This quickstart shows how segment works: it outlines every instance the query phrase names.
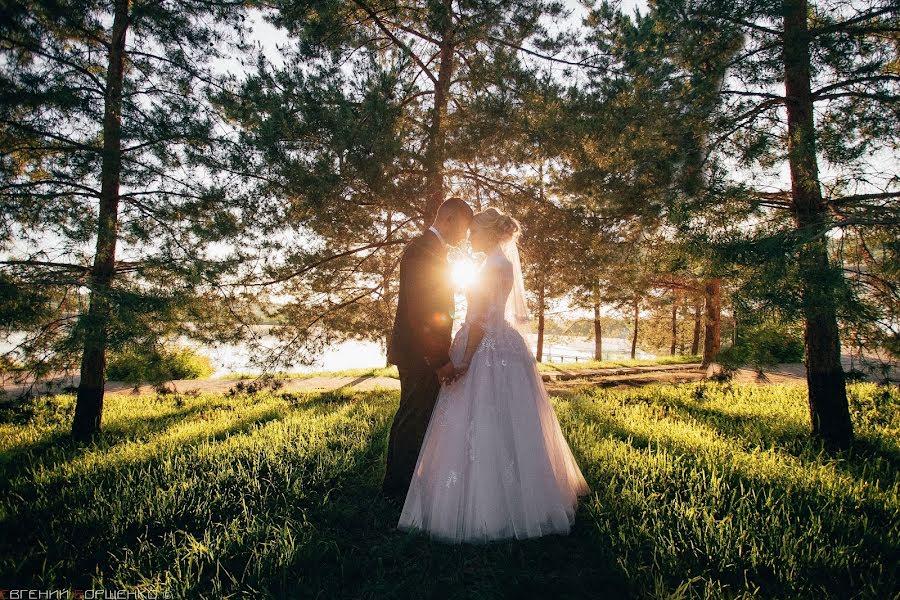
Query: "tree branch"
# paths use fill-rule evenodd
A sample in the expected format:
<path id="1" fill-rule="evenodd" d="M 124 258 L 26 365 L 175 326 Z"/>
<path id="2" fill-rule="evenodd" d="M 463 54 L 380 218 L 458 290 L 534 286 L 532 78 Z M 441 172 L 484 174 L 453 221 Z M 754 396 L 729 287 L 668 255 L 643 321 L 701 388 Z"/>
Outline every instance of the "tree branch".
<path id="1" fill-rule="evenodd" d="M 392 245 L 402 244 L 408 242 L 404 237 L 403 239 L 387 240 L 375 242 L 331 255 L 325 257 L 307 265 L 300 269 L 268 281 L 244 284 L 248 287 L 259 287 L 271 285 L 289 280 L 302 275 L 328 262 L 352 255 L 362 251 Z"/>
<path id="2" fill-rule="evenodd" d="M 811 36 L 816 36 L 827 33 L 844 30 L 851 26 L 871 19 L 880 16 L 898 11 L 895 5 L 894 7 L 888 7 L 871 11 L 841 22 L 818 28 L 812 28 L 809 32 Z"/>
<path id="3" fill-rule="evenodd" d="M 413 52 L 411 48 L 396 36 L 379 18 L 376 12 L 364 2 L 361 0 L 354 0 L 355 3 L 365 11 L 379 28 L 399 47 L 409 54 L 412 59 L 426 74 L 435 86 L 439 85 L 437 79 L 431 72 L 417 55 Z"/>
<path id="4" fill-rule="evenodd" d="M 876 200 L 896 198 L 900 198 L 900 191 L 895 192 L 872 193 L 866 194 L 858 194 L 840 197 L 826 200 L 828 203 L 841 206 L 857 202 L 862 202 L 870 200 Z"/>
<path id="5" fill-rule="evenodd" d="M 75 265 L 68 263 L 61 263 L 49 261 L 21 260 L 7 260 L 3 261 L 0 261 L 0 264 L 15 266 L 40 267 L 49 267 L 67 270 L 71 271 L 87 273 L 91 270 L 90 266 Z"/>
<path id="6" fill-rule="evenodd" d="M 900 76 L 896 75 L 879 75 L 875 76 L 867 76 L 854 78 L 828 85 L 813 91 L 812 96 L 814 99 L 823 95 L 835 89 L 839 89 L 860 83 L 883 81 L 891 81 L 900 82 Z"/>
<path id="7" fill-rule="evenodd" d="M 770 35 L 781 36 L 783 32 L 777 29 L 773 29 L 745 20 L 720 14 L 703 12 L 701 11 L 698 15 L 705 17 L 709 17 L 715 19 L 719 19 Z"/>

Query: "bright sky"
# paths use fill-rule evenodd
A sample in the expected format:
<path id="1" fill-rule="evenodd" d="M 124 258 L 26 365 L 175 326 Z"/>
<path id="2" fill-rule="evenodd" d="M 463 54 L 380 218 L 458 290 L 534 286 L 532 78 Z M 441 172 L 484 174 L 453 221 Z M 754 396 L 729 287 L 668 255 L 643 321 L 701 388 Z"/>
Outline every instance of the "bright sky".
<path id="1" fill-rule="evenodd" d="M 275 64 L 282 64 L 281 57 L 276 46 L 289 42 L 286 32 L 275 27 L 264 20 L 259 12 L 255 12 L 251 21 L 252 33 L 249 38 L 257 40 L 268 58 Z M 569 20 L 572 26 L 577 26 L 587 11 L 580 0 L 562 0 L 571 13 Z M 647 4 L 645 0 L 622 0 L 620 4 L 622 11 L 631 16 L 635 10 L 642 12 L 647 11 Z"/>

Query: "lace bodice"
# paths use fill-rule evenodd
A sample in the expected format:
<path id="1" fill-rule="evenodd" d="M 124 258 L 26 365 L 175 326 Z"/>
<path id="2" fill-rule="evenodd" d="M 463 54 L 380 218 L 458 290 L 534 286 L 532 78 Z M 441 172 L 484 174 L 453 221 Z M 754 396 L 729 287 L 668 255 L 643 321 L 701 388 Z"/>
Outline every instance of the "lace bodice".
<path id="1" fill-rule="evenodd" d="M 506 323 L 506 311 L 507 303 L 513 284 L 513 269 L 511 263 L 502 252 L 496 251 L 487 258 L 480 271 L 476 282 L 467 292 L 467 311 L 465 323 L 469 325 L 479 324 L 487 331 L 492 331 Z"/>

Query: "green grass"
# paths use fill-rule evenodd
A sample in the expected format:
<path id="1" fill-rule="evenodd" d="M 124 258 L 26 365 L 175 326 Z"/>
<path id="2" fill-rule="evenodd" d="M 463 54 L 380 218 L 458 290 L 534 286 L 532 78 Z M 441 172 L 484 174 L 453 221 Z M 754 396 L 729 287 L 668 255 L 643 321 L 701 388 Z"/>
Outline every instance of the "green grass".
<path id="1" fill-rule="evenodd" d="M 551 372 L 561 370 L 571 371 L 601 369 L 621 367 L 672 365 L 691 363 L 699 363 L 703 357 L 690 355 L 671 356 L 659 357 L 655 359 L 627 359 L 602 361 L 592 360 L 564 363 L 538 363 L 539 370 L 543 372 Z"/>
<path id="2" fill-rule="evenodd" d="M 849 387 L 858 440 L 851 451 L 829 456 L 808 438 L 803 387 L 703 384 L 652 386 L 625 392 L 589 388 L 554 402 L 560 421 L 593 491 L 580 506 L 571 535 L 476 546 L 450 546 L 394 530 L 400 511 L 378 495 L 388 428 L 398 400 L 395 392 L 269 393 L 229 398 L 220 395 L 108 397 L 104 432 L 95 445 L 80 449 L 67 440 L 73 397 L 59 396 L 1 410 L 0 437 L 0 587 L 142 587 L 188 598 L 272 597 L 361 598 L 392 597 L 537 598 L 891 598 L 898 594 L 900 550 L 900 391 L 859 383 Z"/>

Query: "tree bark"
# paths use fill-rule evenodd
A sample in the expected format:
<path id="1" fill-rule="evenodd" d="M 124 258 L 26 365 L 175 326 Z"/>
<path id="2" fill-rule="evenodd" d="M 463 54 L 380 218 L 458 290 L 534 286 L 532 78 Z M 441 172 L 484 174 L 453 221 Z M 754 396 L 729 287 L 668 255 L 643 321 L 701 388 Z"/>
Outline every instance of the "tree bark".
<path id="1" fill-rule="evenodd" d="M 704 285 L 706 316 L 704 343 L 702 366 L 706 367 L 715 361 L 721 346 L 721 279 L 715 278 L 706 281 Z"/>
<path id="2" fill-rule="evenodd" d="M 808 397 L 812 432 L 831 448 L 846 448 L 852 443 L 853 432 L 848 405 L 844 375 L 840 361 L 840 342 L 831 280 L 835 277 L 829 261 L 827 245 L 827 213 L 821 194 L 816 153 L 815 128 L 810 78 L 810 58 L 808 20 L 808 6 L 806 0 L 785 0 L 783 4 L 784 16 L 783 51 L 785 74 L 786 107 L 788 126 L 788 154 L 791 177 L 791 207 L 795 224 L 803 239 L 808 239 L 799 250 L 802 306 L 804 315 Z"/>
<path id="3" fill-rule="evenodd" d="M 599 288 L 595 287 L 593 294 L 594 332 L 594 359 L 598 361 L 602 361 L 602 325 L 600 317 L 600 299 Z"/>
<path id="4" fill-rule="evenodd" d="M 695 306 L 694 319 L 694 326 L 691 350 L 691 355 L 696 356 L 699 352 L 699 344 L 702 321 L 702 314 L 703 306 L 702 302 L 697 302 Z"/>
<path id="5" fill-rule="evenodd" d="M 677 320 L 678 298 L 676 290 L 673 289 L 673 294 L 671 318 L 671 342 L 670 355 L 673 356 L 676 354 L 677 338 Z"/>
<path id="6" fill-rule="evenodd" d="M 384 334 L 385 367 L 390 367 L 390 362 L 387 358 L 387 354 L 393 334 L 393 320 L 396 309 L 394 305 L 391 285 L 394 279 L 395 264 L 388 255 L 385 259 L 385 267 L 382 273 L 382 298 L 385 321 L 388 325 Z M 386 231 L 385 242 L 391 242 L 393 238 L 393 215 L 391 211 L 388 211 L 386 217 Z"/>
<path id="7" fill-rule="evenodd" d="M 545 326 L 545 283 L 543 275 L 539 275 L 538 303 L 538 325 L 536 351 L 536 361 L 541 363 L 543 355 L 544 330 Z"/>
<path id="8" fill-rule="evenodd" d="M 110 316 L 110 298 L 114 273 L 122 157 L 121 152 L 122 100 L 124 73 L 125 40 L 129 19 L 130 0 L 115 0 L 109 51 L 104 107 L 103 134 L 103 151 L 101 167 L 101 186 L 95 255 L 90 277 L 90 300 L 87 314 L 82 316 L 84 343 L 72 430 L 73 437 L 86 442 L 100 432 L 101 426 L 105 380 L 107 339 Z"/>
<path id="9" fill-rule="evenodd" d="M 443 0 L 441 18 L 444 24 L 439 47 L 439 68 L 429 131 L 429 141 L 425 156 L 426 190 L 425 225 L 428 226 L 433 220 L 444 198 L 444 167 L 446 132 L 445 121 L 449 100 L 451 83 L 455 67 L 454 58 L 455 47 L 451 1 Z"/>
<path id="10" fill-rule="evenodd" d="M 639 299 L 635 296 L 633 307 L 633 320 L 634 328 L 631 347 L 631 351 L 630 355 L 632 360 L 636 358 L 636 349 L 638 337 L 639 321 Z"/>

